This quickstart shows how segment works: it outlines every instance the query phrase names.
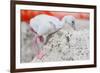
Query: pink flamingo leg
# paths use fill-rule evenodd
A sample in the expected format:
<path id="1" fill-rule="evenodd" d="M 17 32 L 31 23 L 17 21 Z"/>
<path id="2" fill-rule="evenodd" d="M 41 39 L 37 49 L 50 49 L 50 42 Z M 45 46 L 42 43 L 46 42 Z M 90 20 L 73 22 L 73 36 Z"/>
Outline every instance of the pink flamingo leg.
<path id="1" fill-rule="evenodd" d="M 36 40 L 39 47 L 40 46 L 41 46 L 41 43 L 43 43 L 43 37 L 42 36 L 38 36 Z M 44 57 L 44 52 L 40 50 L 39 51 L 37 55 L 37 56 L 38 59 L 42 59 L 43 55 Z M 38 48 L 42 49 L 41 48 L 41 47 Z"/>
<path id="2" fill-rule="evenodd" d="M 42 59 L 43 55 L 44 57 L 44 52 L 42 51 L 40 51 L 40 47 L 39 47 L 43 41 L 43 39 L 42 41 L 40 36 L 36 37 L 34 37 L 33 40 L 33 48 L 38 49 L 38 53 L 37 51 L 36 56 L 38 59 Z"/>
<path id="3" fill-rule="evenodd" d="M 37 55 L 37 56 L 38 59 L 42 59 L 44 55 L 44 52 L 43 51 L 39 51 Z"/>

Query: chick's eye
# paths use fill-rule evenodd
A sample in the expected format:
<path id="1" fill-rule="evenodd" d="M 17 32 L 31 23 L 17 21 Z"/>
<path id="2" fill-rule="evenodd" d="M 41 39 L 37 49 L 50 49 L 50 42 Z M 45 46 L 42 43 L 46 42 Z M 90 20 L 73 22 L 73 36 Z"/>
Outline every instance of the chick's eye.
<path id="1" fill-rule="evenodd" d="M 72 20 L 72 25 L 75 24 L 74 20 L 73 22 Z"/>

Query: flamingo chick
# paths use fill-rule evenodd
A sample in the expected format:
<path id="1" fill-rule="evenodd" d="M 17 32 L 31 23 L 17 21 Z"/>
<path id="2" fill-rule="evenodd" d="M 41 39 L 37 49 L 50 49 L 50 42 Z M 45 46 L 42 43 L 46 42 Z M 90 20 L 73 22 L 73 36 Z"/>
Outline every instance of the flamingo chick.
<path id="1" fill-rule="evenodd" d="M 34 39 L 34 43 L 33 44 L 37 44 L 33 46 L 37 46 L 38 48 L 37 49 L 39 50 L 39 54 L 40 54 L 40 49 L 42 49 L 43 44 L 45 44 L 47 40 L 47 38 L 51 34 L 57 31 L 58 30 L 63 27 L 63 25 L 62 22 L 58 18 L 44 14 L 41 14 L 36 16 L 30 20 L 30 26 L 36 33 L 35 37 L 33 38 Z M 42 55 L 39 55 L 39 57 L 41 58 L 40 56 Z M 43 55 L 43 54 L 42 54 Z"/>
<path id="2" fill-rule="evenodd" d="M 68 15 L 69 16 L 64 16 L 61 21 L 62 21 L 63 24 L 66 25 L 64 24 L 68 24 L 75 30 L 76 30 L 75 23 L 76 25 L 76 20 L 74 16 Z"/>

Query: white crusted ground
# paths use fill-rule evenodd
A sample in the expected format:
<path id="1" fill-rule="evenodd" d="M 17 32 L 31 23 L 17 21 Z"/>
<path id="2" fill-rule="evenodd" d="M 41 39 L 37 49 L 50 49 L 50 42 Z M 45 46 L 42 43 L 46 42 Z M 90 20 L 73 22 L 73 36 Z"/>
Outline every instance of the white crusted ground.
<path id="1" fill-rule="evenodd" d="M 22 50 L 21 53 L 21 62 L 43 62 L 58 61 L 64 61 L 79 60 L 85 60 L 89 59 L 89 48 L 90 50 L 89 45 L 89 21 L 85 20 L 77 20 L 77 23 L 76 27 L 77 25 L 76 29 L 78 30 L 73 30 L 73 29 L 69 27 L 69 29 L 68 29 L 65 27 L 58 31 L 50 37 L 46 45 L 45 44 L 41 50 L 44 52 L 44 56 L 40 59 L 39 59 L 33 54 L 35 53 L 31 51 L 33 51 L 32 49 L 32 45 L 31 40 L 32 38 L 27 37 L 28 40 L 27 41 L 31 43 L 27 44 L 23 44 L 21 48 L 21 50 L 23 49 L 23 52 Z M 32 36 L 34 35 L 29 35 Z M 23 38 L 22 39 L 23 41 Z"/>

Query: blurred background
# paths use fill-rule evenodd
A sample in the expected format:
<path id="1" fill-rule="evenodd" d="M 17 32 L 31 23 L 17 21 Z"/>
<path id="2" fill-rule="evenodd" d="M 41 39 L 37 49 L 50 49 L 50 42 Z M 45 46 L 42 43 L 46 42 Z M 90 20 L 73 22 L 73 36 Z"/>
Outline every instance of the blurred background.
<path id="1" fill-rule="evenodd" d="M 67 15 L 71 15 L 75 17 L 76 19 L 80 19 L 89 20 L 89 13 L 84 13 L 80 12 L 74 13 L 76 12 L 65 12 L 61 11 L 63 12 L 56 11 L 58 12 L 52 11 L 41 11 L 27 10 L 21 10 L 21 21 L 29 22 L 29 20 L 37 15 L 41 14 L 45 14 L 57 17 L 57 18 L 61 19 L 65 16 Z"/>

